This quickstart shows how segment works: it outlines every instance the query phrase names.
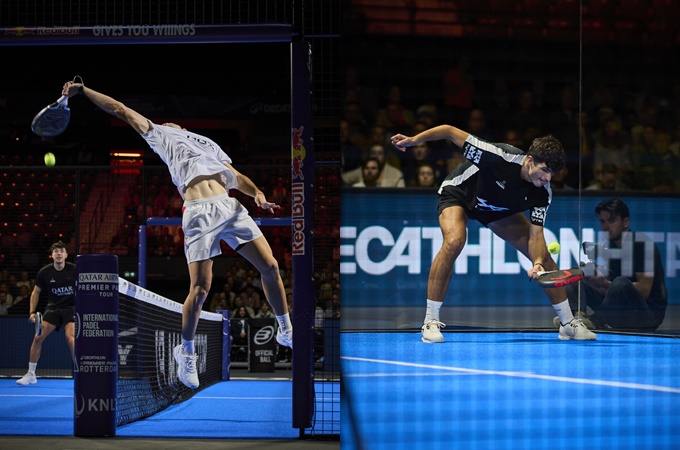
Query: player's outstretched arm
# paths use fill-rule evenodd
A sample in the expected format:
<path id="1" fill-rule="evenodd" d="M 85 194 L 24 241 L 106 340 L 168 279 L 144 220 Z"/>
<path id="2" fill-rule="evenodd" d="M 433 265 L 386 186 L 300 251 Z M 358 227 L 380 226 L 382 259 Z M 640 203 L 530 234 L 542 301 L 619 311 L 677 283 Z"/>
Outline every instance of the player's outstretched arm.
<path id="1" fill-rule="evenodd" d="M 401 134 L 394 135 L 391 139 L 392 144 L 400 151 L 405 151 L 407 146 L 408 147 L 414 146 L 423 142 L 448 139 L 459 147 L 462 147 L 469 134 L 466 132 L 450 125 L 440 125 L 424 131 L 412 137 L 408 137 Z"/>
<path id="2" fill-rule="evenodd" d="M 238 171 L 226 162 L 225 165 L 235 173 L 237 181 L 237 189 L 247 195 L 253 197 L 258 207 L 264 209 L 268 209 L 273 213 L 275 208 L 279 210 L 280 206 L 272 202 L 268 202 L 263 192 L 259 190 L 252 180 Z"/>
<path id="3" fill-rule="evenodd" d="M 98 92 L 88 87 L 81 83 L 75 83 L 71 81 L 64 84 L 62 95 L 67 95 L 69 98 L 80 93 L 86 97 L 94 104 L 101 109 L 109 114 L 122 120 L 130 125 L 140 134 L 146 133 L 150 129 L 151 125 L 147 118 L 120 102 L 107 95 Z"/>

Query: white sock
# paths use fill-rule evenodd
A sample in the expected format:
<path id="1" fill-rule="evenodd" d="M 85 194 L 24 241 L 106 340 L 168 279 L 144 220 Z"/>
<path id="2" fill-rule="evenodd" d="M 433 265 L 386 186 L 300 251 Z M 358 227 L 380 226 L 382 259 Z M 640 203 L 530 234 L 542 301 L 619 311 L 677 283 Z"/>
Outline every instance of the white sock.
<path id="1" fill-rule="evenodd" d="M 182 337 L 182 352 L 189 355 L 194 354 L 195 351 L 194 346 L 194 340 L 186 340 Z"/>
<path id="2" fill-rule="evenodd" d="M 439 321 L 440 314 L 440 310 L 443 304 L 443 302 L 434 301 L 429 299 L 428 298 L 427 303 L 426 313 L 424 323 L 426 323 L 432 320 L 436 320 Z"/>
<path id="3" fill-rule="evenodd" d="M 37 363 L 33 363 L 29 362 L 29 367 L 28 371 L 33 374 L 35 375 L 35 372 L 37 367 Z"/>
<path id="4" fill-rule="evenodd" d="M 280 327 L 285 331 L 286 330 L 291 330 L 292 328 L 292 324 L 291 322 L 289 313 L 284 314 L 286 315 L 279 316 L 277 315 L 276 317 Z"/>
<path id="5" fill-rule="evenodd" d="M 556 312 L 560 320 L 561 324 L 566 324 L 570 322 L 574 317 L 569 304 L 568 300 L 564 300 L 564 301 L 558 304 L 554 304 L 552 305 Z"/>

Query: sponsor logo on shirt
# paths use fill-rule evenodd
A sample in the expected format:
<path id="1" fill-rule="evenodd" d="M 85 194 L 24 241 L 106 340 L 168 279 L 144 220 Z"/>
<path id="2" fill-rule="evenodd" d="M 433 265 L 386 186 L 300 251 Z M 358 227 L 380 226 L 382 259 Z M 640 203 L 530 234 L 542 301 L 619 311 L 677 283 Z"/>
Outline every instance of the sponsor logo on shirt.
<path id="1" fill-rule="evenodd" d="M 509 209 L 505 207 L 500 207 L 488 204 L 486 200 L 479 197 L 477 197 L 477 203 L 475 207 L 475 209 L 481 210 L 484 211 L 505 211 Z"/>
<path id="2" fill-rule="evenodd" d="M 465 158 L 476 164 L 478 164 L 481 158 L 482 151 L 476 147 L 468 143 L 467 143 L 464 148 L 463 154 Z"/>
<path id="3" fill-rule="evenodd" d="M 546 207 L 540 207 L 536 208 L 533 208 L 531 213 L 532 219 L 539 220 L 537 221 L 542 221 L 545 219 L 546 211 Z"/>

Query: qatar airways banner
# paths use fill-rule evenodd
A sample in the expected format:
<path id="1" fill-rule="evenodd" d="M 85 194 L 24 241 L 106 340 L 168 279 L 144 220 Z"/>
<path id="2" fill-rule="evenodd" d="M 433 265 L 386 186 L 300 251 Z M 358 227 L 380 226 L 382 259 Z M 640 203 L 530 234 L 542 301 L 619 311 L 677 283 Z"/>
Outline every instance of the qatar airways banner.
<path id="1" fill-rule="evenodd" d="M 374 306 L 421 306 L 426 296 L 427 280 L 431 263 L 442 243 L 437 214 L 437 194 L 431 190 L 354 188 L 342 190 L 340 239 L 342 302 L 343 307 Z M 468 223 L 468 242 L 454 265 L 454 272 L 446 299 L 447 303 L 465 306 L 545 305 L 545 295 L 535 282 L 529 282 L 526 273 L 531 265 L 529 260 L 477 222 L 470 219 Z M 658 246 L 663 260 L 670 303 L 680 303 L 680 198 L 619 196 L 630 208 L 630 230 L 646 233 Z M 586 260 L 581 250 L 581 242 L 601 242 L 599 219 L 594 213 L 595 205 L 612 196 L 571 196 L 556 194 L 549 209 L 544 232 L 547 244 L 557 240 L 561 245 L 560 253 L 553 256 L 559 268 L 573 267 Z"/>

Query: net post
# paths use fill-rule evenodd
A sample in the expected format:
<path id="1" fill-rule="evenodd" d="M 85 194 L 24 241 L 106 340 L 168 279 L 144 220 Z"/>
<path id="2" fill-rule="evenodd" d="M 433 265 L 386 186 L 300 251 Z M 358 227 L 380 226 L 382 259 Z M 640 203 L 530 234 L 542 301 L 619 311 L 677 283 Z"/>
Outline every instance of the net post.
<path id="1" fill-rule="evenodd" d="M 146 254 L 147 244 L 146 240 L 147 236 L 146 225 L 143 224 L 139 226 L 138 233 L 138 284 L 142 287 L 146 287 Z"/>
<path id="2" fill-rule="evenodd" d="M 294 304 L 292 315 L 294 348 L 292 369 L 293 383 L 293 428 L 299 428 L 301 435 L 306 428 L 311 428 L 314 409 L 314 360 L 313 356 L 314 338 L 315 296 L 313 258 L 313 236 L 312 232 L 314 205 L 313 189 L 315 162 L 313 135 L 311 80 L 311 48 L 310 43 L 300 40 L 291 43 L 291 72 L 292 76 L 291 97 L 292 112 L 291 117 L 292 183 L 291 187 L 292 205 L 292 252 L 293 274 L 293 300 Z"/>
<path id="3" fill-rule="evenodd" d="M 119 308 L 118 287 L 118 260 L 116 255 L 78 255 L 76 264 L 77 272 L 77 281 L 75 315 L 74 376 L 74 437 L 97 437 L 116 436 L 116 414 L 118 363 L 118 312 Z"/>
<path id="4" fill-rule="evenodd" d="M 230 310 L 219 310 L 215 312 L 222 314 L 223 318 L 222 325 L 223 336 L 222 347 L 222 367 L 221 378 L 224 382 L 230 380 L 230 363 L 231 343 L 230 320 Z"/>

